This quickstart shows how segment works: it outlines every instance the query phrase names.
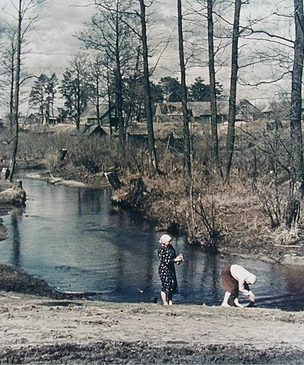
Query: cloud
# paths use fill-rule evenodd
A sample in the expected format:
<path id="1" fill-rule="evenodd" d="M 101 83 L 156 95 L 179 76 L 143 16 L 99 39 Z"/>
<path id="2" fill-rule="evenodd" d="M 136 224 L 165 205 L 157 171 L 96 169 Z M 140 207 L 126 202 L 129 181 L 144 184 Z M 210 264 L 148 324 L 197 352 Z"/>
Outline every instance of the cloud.
<path id="1" fill-rule="evenodd" d="M 68 65 L 69 57 L 79 51 L 82 44 L 77 38 L 77 34 L 83 29 L 83 21 L 89 21 L 95 8 L 88 6 L 86 7 L 80 6 L 83 2 L 72 0 L 65 1 L 53 0 L 51 7 L 45 9 L 35 27 L 36 33 L 31 32 L 32 40 L 29 45 L 31 49 L 31 67 L 33 72 L 36 69 L 42 70 L 44 68 L 55 68 L 54 73 L 63 72 Z M 45 55 L 41 60 L 40 55 Z"/>

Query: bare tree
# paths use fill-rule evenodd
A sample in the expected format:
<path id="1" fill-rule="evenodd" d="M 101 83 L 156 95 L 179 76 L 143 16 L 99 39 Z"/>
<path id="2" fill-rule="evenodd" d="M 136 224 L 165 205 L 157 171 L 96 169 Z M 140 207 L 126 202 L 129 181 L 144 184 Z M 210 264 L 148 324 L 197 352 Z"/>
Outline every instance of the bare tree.
<path id="1" fill-rule="evenodd" d="M 149 75 L 148 47 L 147 37 L 146 20 L 146 6 L 144 0 L 139 0 L 140 6 L 141 31 L 141 37 L 143 52 L 143 64 L 144 82 L 144 86 L 146 95 L 145 99 L 147 124 L 148 140 L 149 147 L 150 163 L 153 174 L 158 173 L 158 165 L 156 152 L 155 147 L 155 142 L 153 126 L 153 118 L 151 97 L 151 93 Z"/>
<path id="2" fill-rule="evenodd" d="M 293 181 L 299 182 L 301 185 L 302 192 L 304 188 L 304 177 L 303 154 L 302 129 L 301 125 L 302 115 L 301 117 L 302 103 L 302 86 L 303 64 L 304 41 L 303 32 L 304 32 L 303 25 L 303 0 L 294 0 L 294 16 L 295 30 L 294 55 L 292 77 L 291 104 L 291 116 L 290 127 L 291 145 L 292 151 L 291 155 L 292 161 L 291 163 L 292 167 Z"/>
<path id="3" fill-rule="evenodd" d="M 106 88 L 107 80 L 107 71 L 104 65 L 103 59 L 102 59 L 101 55 L 97 53 L 97 54 L 93 56 L 89 63 L 89 81 L 91 85 L 92 93 L 90 98 L 95 108 L 96 112 L 96 117 L 98 125 L 102 125 L 103 114 L 101 116 L 101 107 L 102 99 L 107 93 L 107 86 Z"/>
<path id="4" fill-rule="evenodd" d="M 242 0 L 235 0 L 234 20 L 233 25 L 232 43 L 231 58 L 231 66 L 230 85 L 229 104 L 228 127 L 227 137 L 226 144 L 226 153 L 225 176 L 226 180 L 230 179 L 229 178 L 231 168 L 234 149 L 235 137 L 235 127 L 236 105 L 237 86 L 238 70 L 239 69 L 238 62 L 238 45 L 239 39 L 240 17 L 241 8 L 242 4 Z"/>
<path id="5" fill-rule="evenodd" d="M 114 117 L 117 122 L 119 133 L 119 140 L 120 154 L 123 156 L 125 150 L 126 134 L 126 125 L 124 117 L 124 78 L 133 67 L 136 59 L 137 48 L 134 44 L 134 34 L 130 30 L 129 24 L 133 15 L 131 11 L 133 5 L 131 0 L 95 0 L 95 4 L 97 8 L 98 12 L 92 17 L 91 22 L 85 24 L 87 28 L 78 36 L 82 40 L 88 49 L 93 49 L 100 52 L 103 56 L 109 79 L 113 79 L 109 83 L 109 87 L 114 90 L 111 93 L 111 98 L 115 113 Z M 112 105 L 108 110 L 112 111 Z"/>
<path id="6" fill-rule="evenodd" d="M 21 61 L 22 34 L 22 22 L 24 14 L 22 10 L 22 0 L 19 0 L 18 13 L 17 41 L 16 58 L 16 66 L 14 82 L 15 81 L 14 95 L 12 119 L 15 125 L 15 135 L 13 145 L 13 150 L 9 168 L 9 181 L 12 181 L 14 176 L 17 154 L 18 149 L 19 127 L 19 111 L 20 83 Z"/>
<path id="7" fill-rule="evenodd" d="M 13 141 L 12 154 L 9 166 L 9 170 L 8 179 L 12 182 L 14 174 L 18 149 L 19 129 L 19 120 L 20 88 L 25 79 L 21 79 L 22 64 L 22 53 L 25 40 L 25 35 L 30 28 L 32 27 L 38 16 L 34 11 L 35 8 L 42 4 L 46 0 L 18 0 L 18 4 L 13 6 L 17 14 L 15 18 L 17 23 L 14 43 L 12 43 L 11 63 L 12 67 L 11 68 L 12 74 L 11 76 L 12 84 L 10 92 L 13 97 L 11 104 L 11 122 L 14 128 L 15 128 Z M 25 18 L 28 13 L 28 19 Z"/>
<path id="8" fill-rule="evenodd" d="M 213 158 L 219 170 L 220 170 L 219 153 L 218 131 L 217 126 L 217 111 L 216 88 L 215 67 L 214 36 L 213 13 L 213 0 L 207 0 L 207 11 L 208 33 L 208 63 L 209 69 L 210 91 L 211 113 L 211 128 L 212 150 Z"/>
<path id="9" fill-rule="evenodd" d="M 81 115 L 87 107 L 88 101 L 92 92 L 91 85 L 89 81 L 88 72 L 88 61 L 86 55 L 78 53 L 71 58 L 70 68 L 65 71 L 63 75 L 63 79 L 60 88 L 60 90 L 65 100 L 64 106 L 65 114 L 74 120 L 76 124 L 76 128 L 79 129 L 80 125 L 80 121 Z"/>
<path id="10" fill-rule="evenodd" d="M 184 167 L 185 173 L 189 176 L 191 176 L 191 140 L 189 127 L 190 117 L 190 112 L 188 108 L 188 100 L 186 80 L 186 68 L 184 50 L 183 27 L 182 2 L 182 0 L 177 0 L 178 29 L 179 54 L 180 69 L 181 77 L 181 92 L 182 100 L 183 122 L 183 127 L 184 149 Z"/>
<path id="11" fill-rule="evenodd" d="M 2 78 L 1 87 L 1 95 L 2 102 L 6 107 L 8 106 L 9 110 L 8 115 L 10 123 L 11 130 L 13 126 L 13 115 L 14 93 L 15 79 L 16 57 L 16 30 L 12 29 L 8 29 L 5 33 L 6 37 L 4 42 L 3 42 L 1 62 L 2 66 L 1 71 L 1 80 Z"/>

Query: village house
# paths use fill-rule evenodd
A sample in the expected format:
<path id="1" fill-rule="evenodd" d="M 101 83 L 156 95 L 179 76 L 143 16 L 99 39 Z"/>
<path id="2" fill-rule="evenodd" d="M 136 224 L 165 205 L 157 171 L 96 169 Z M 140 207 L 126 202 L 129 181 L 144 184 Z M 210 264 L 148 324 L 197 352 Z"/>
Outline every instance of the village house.
<path id="1" fill-rule="evenodd" d="M 243 99 L 239 101 L 237 108 L 237 119 L 247 122 L 248 122 L 260 119 L 265 119 L 265 115 L 262 110 L 254 105 L 249 101 L 245 99 Z"/>
<path id="2" fill-rule="evenodd" d="M 79 128 L 79 129 L 84 135 L 89 136 L 100 136 L 98 137 L 108 136 L 111 134 L 110 131 L 110 127 L 100 126 L 96 124 L 81 124 Z"/>
<path id="3" fill-rule="evenodd" d="M 183 116 L 182 107 L 182 102 L 169 102 L 167 103 L 157 103 L 155 110 L 155 123 L 176 122 L 181 121 Z M 189 102 L 188 107 L 194 122 L 206 123 L 210 123 L 211 119 L 211 113 L 210 102 Z M 229 109 L 229 104 L 228 100 L 218 100 L 217 103 L 218 116 L 217 116 L 219 124 L 227 120 L 228 113 Z"/>
<path id="4" fill-rule="evenodd" d="M 109 107 L 108 103 L 102 103 L 99 108 L 99 112 L 100 116 L 99 117 L 99 122 L 97 116 L 97 111 L 95 106 L 91 104 L 88 105 L 85 110 L 81 115 L 81 124 L 96 125 L 101 124 L 99 125 L 109 124 Z"/>
<path id="5" fill-rule="evenodd" d="M 269 119 L 269 117 L 273 112 L 268 108 L 264 110 L 254 105 L 249 101 L 244 98 L 237 103 L 236 110 L 236 120 L 239 121 L 249 122 L 260 119 Z M 182 121 L 183 116 L 182 109 L 182 102 L 169 102 L 167 103 L 157 103 L 155 110 L 155 123 L 164 123 L 168 122 L 173 123 Z M 211 124 L 211 102 L 189 102 L 188 105 L 192 118 L 193 122 L 208 124 Z M 222 123 L 228 121 L 229 105 L 229 100 L 217 100 L 217 122 Z"/>

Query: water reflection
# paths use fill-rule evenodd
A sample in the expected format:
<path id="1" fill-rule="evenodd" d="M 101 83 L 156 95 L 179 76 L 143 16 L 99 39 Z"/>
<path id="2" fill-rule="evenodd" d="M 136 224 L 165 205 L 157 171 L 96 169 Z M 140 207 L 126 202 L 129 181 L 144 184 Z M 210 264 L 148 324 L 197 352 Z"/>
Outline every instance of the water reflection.
<path id="1" fill-rule="evenodd" d="M 20 234 L 18 224 L 19 220 L 22 219 L 23 209 L 24 208 L 13 208 L 10 213 L 11 217 L 12 233 L 13 248 L 12 253 L 12 265 L 19 267 L 21 266 L 21 259 Z"/>
<path id="2" fill-rule="evenodd" d="M 132 302 L 147 301 L 159 294 L 160 286 L 158 275 L 158 263 L 157 250 L 160 233 L 155 232 L 154 227 L 144 220 L 141 215 L 132 214 L 118 209 L 114 209 L 110 202 L 111 190 L 97 190 L 48 185 L 44 182 L 22 178 L 24 187 L 27 193 L 27 205 L 25 210 L 12 210 L 10 214 L 3 217 L 4 223 L 8 229 L 8 239 L 0 243 L 0 262 L 16 266 L 44 279 L 51 285 L 63 290 L 98 292 L 96 299 Z M 176 303 L 219 305 L 224 292 L 220 285 L 219 272 L 225 264 L 238 263 L 257 275 L 258 280 L 253 288 L 257 298 L 257 306 L 293 310 L 302 310 L 304 284 L 300 279 L 304 273 L 304 268 L 298 267 L 292 268 L 280 265 L 274 265 L 256 260 L 248 260 L 204 253 L 201 248 L 187 245 L 183 237 L 176 237 L 174 244 L 177 252 L 184 252 L 185 262 L 176 268 L 179 285 L 179 294 L 174 297 Z"/>

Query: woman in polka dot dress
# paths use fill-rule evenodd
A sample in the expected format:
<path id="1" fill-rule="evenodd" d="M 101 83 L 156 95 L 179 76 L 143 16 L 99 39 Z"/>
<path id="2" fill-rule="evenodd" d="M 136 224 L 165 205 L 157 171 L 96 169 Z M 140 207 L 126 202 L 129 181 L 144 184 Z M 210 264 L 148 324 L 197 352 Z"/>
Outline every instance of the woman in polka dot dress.
<path id="1" fill-rule="evenodd" d="M 176 273 L 174 264 L 178 264 L 183 261 L 183 254 L 176 255 L 175 250 L 171 244 L 172 239 L 169 235 L 165 234 L 161 236 L 159 241 L 160 245 L 158 251 L 158 255 L 160 262 L 158 273 L 162 284 L 161 297 L 163 305 L 172 305 L 173 294 L 177 292 L 177 284 Z"/>

